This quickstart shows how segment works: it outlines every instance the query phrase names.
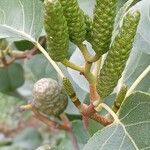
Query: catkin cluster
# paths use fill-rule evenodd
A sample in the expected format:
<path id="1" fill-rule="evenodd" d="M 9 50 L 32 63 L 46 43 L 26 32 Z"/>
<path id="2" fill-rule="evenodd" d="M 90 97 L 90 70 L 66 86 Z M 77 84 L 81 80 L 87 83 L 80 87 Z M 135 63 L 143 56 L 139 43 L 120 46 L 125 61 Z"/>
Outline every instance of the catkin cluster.
<path id="1" fill-rule="evenodd" d="M 140 12 L 130 12 L 124 17 L 123 24 L 113 42 L 111 41 L 113 29 L 116 13 L 117 4 L 118 0 L 96 0 L 96 4 L 94 10 L 93 19 L 92 19 L 82 11 L 78 4 L 77 0 L 44 0 L 45 16 L 45 29 L 47 34 L 48 46 L 48 50 L 49 54 L 54 61 L 62 62 L 66 58 L 68 54 L 69 44 L 69 40 L 78 46 L 86 40 L 91 43 L 93 49 L 98 57 L 99 58 L 108 51 L 108 54 L 103 66 L 98 76 L 97 81 L 97 91 L 101 98 L 105 98 L 107 96 L 112 92 L 118 81 L 121 77 L 121 75 L 124 69 L 130 53 L 133 43 L 137 28 L 140 18 Z M 69 82 L 66 80 L 64 80 L 65 85 L 69 85 Z M 69 93 L 71 92 L 69 88 L 65 88 Z"/>

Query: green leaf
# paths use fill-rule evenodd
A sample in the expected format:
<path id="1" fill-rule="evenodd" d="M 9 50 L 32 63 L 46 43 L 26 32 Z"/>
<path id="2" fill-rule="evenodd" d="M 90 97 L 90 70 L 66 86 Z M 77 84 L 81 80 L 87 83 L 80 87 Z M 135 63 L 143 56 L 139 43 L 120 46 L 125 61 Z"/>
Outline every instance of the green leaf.
<path id="1" fill-rule="evenodd" d="M 27 129 L 23 131 L 16 136 L 13 141 L 13 146 L 19 146 L 20 148 L 24 148 L 28 150 L 34 150 L 41 145 L 43 140 L 41 134 L 35 129 L 31 128 L 27 128 Z"/>
<path id="2" fill-rule="evenodd" d="M 124 102 L 119 112 L 119 122 L 115 122 L 99 131 L 90 139 L 86 145 L 85 144 L 84 150 L 92 150 L 90 149 L 99 150 L 108 150 L 112 149 L 117 150 L 145 150 L 150 148 L 150 120 L 150 112 L 149 114 L 150 108 L 150 94 L 145 93 L 141 92 L 136 92 L 128 97 Z"/>
<path id="3" fill-rule="evenodd" d="M 18 99 L 15 97 L 10 96 L 0 93 L 0 123 L 4 123 L 11 127 L 12 128 L 18 127 L 17 126 L 17 125 L 22 116 L 22 115 L 19 111 L 19 106 L 23 104 L 23 101 L 19 100 L 21 99 Z"/>
<path id="4" fill-rule="evenodd" d="M 150 64 L 150 55 L 149 55 L 145 53 L 139 53 L 138 58 L 136 55 L 132 57 L 132 58 L 129 63 L 131 64 L 128 66 L 127 67 L 124 74 L 123 78 L 123 82 L 130 87 L 133 83 L 138 77 Z M 140 90 L 146 92 L 149 90 L 150 86 L 150 72 L 148 75 L 144 77 L 144 78 L 139 84 L 135 90 Z"/>
<path id="5" fill-rule="evenodd" d="M 0 91 L 3 92 L 13 91 L 14 90 L 21 86 L 24 82 L 24 73 L 23 69 L 21 65 L 17 63 L 13 63 L 15 64 L 12 64 L 5 68 L 0 68 Z"/>
<path id="6" fill-rule="evenodd" d="M 33 48 L 34 47 L 33 43 L 29 42 L 31 41 L 24 40 L 20 40 L 22 41 L 18 41 L 14 42 L 14 43 L 16 47 L 19 51 L 29 50 Z"/>
<path id="7" fill-rule="evenodd" d="M 78 143 L 80 143 L 82 145 L 86 144 L 90 136 L 86 129 L 83 127 L 83 124 L 81 120 L 76 120 L 72 122 L 73 130 L 74 133 L 77 139 Z"/>
<path id="8" fill-rule="evenodd" d="M 49 77 L 55 79 L 57 79 L 57 74 L 53 67 L 49 62 L 43 55 L 39 54 L 36 55 L 31 58 L 33 59 L 27 60 L 27 62 L 26 66 L 29 68 L 33 75 L 33 78 L 36 80 L 40 80 L 38 79 Z"/>
<path id="9" fill-rule="evenodd" d="M 0 3 L 0 38 L 6 38 L 10 37 L 11 38 L 15 38 L 15 40 L 25 39 L 30 41 L 35 42 L 39 37 L 41 33 L 42 29 L 43 20 L 42 13 L 42 2 L 39 0 L 12 0 L 14 1 L 7 0 L 3 1 L 1 0 Z"/>

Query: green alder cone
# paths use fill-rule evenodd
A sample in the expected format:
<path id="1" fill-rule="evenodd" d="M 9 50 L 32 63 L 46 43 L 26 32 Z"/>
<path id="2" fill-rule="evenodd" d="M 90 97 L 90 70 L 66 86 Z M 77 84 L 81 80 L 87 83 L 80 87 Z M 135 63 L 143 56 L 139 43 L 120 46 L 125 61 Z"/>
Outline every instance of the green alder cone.
<path id="1" fill-rule="evenodd" d="M 55 61 L 61 62 L 62 61 L 66 58 L 68 54 L 69 44 L 69 39 L 67 23 L 65 18 L 63 15 L 63 10 L 61 5 L 59 1 L 57 0 L 45 0 L 44 3 L 44 10 L 45 8 L 44 15 L 44 20 L 45 30 L 47 34 L 47 40 L 48 52 L 52 59 Z"/>
<path id="2" fill-rule="evenodd" d="M 63 113 L 67 106 L 68 102 L 68 97 L 65 91 L 58 83 L 58 82 L 50 78 L 44 78 L 42 79 L 41 79 L 34 84 L 33 90 L 33 94 L 34 100 L 33 98 L 32 104 L 38 111 L 46 115 L 51 116 L 58 116 L 62 113 Z"/>
<path id="3" fill-rule="evenodd" d="M 122 73 L 124 69 L 130 53 L 134 40 L 134 36 L 135 38 L 137 28 L 140 18 L 140 13 L 138 12 L 131 13 L 129 12 L 124 19 L 123 24 L 119 32 L 111 46 L 103 66 L 100 72 L 100 74 L 98 78 L 97 89 L 97 91 L 101 98 L 105 98 L 107 96 L 112 92 L 118 81 L 121 77 Z"/>
<path id="4" fill-rule="evenodd" d="M 59 0 L 63 8 L 64 15 L 66 18 L 68 27 L 69 35 L 70 39 L 73 43 L 78 44 L 82 43 L 85 39 L 86 33 L 86 26 L 84 18 L 84 14 L 82 10 L 80 8 L 78 4 L 77 0 Z"/>
<path id="5" fill-rule="evenodd" d="M 89 43 L 91 41 L 91 37 L 92 25 L 92 20 L 89 16 L 85 14 L 85 16 L 83 17 L 85 17 L 86 31 L 86 39 Z"/>
<path id="6" fill-rule="evenodd" d="M 109 50 L 110 42 L 111 44 L 111 39 L 113 28 L 116 13 L 117 1 L 119 0 L 96 0 L 96 6 L 95 6 L 93 22 L 91 36 L 91 43 L 94 50 L 97 54 L 101 55 L 105 53 Z"/>

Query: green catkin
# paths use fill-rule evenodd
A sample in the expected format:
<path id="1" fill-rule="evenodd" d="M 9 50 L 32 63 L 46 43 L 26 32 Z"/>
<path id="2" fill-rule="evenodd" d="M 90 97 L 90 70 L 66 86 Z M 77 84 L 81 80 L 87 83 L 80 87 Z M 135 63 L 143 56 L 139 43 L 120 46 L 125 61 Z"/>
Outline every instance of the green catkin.
<path id="1" fill-rule="evenodd" d="M 118 81 L 121 77 L 122 73 L 124 69 L 130 53 L 134 40 L 134 36 L 135 38 L 137 28 L 140 18 L 140 14 L 139 12 L 135 12 L 133 13 L 129 12 L 125 17 L 123 23 L 123 24 L 118 34 L 115 38 L 114 42 L 112 44 L 105 61 L 103 66 L 100 72 L 100 74 L 98 78 L 97 89 L 97 91 L 101 98 L 105 98 L 107 96 L 112 92 Z"/>
<path id="2" fill-rule="evenodd" d="M 125 98 L 128 88 L 126 85 L 123 85 L 120 90 L 119 93 L 118 93 L 116 98 L 112 107 L 112 109 L 116 114 L 119 109 Z"/>
<path id="3" fill-rule="evenodd" d="M 95 6 L 93 22 L 91 36 L 91 43 L 94 50 L 97 54 L 101 55 L 105 53 L 109 50 L 110 42 L 111 44 L 111 39 L 113 28 L 114 21 L 115 19 L 117 3 L 118 0 L 96 0 L 96 6 Z"/>
<path id="4" fill-rule="evenodd" d="M 62 61 L 66 58 L 68 54 L 69 44 L 69 39 L 67 23 L 65 18 L 63 15 L 63 10 L 61 5 L 59 1 L 57 0 L 45 0 L 44 3 L 45 14 L 44 15 L 44 20 L 45 30 L 47 34 L 47 40 L 48 52 L 52 59 L 55 61 L 61 62 Z"/>
<path id="5" fill-rule="evenodd" d="M 85 39 L 86 33 L 86 27 L 84 19 L 84 14 L 82 10 L 80 8 L 78 4 L 77 0 L 59 0 L 63 8 L 64 15 L 66 18 L 68 27 L 69 35 L 70 39 L 73 43 L 78 44 L 82 43 Z"/>
<path id="6" fill-rule="evenodd" d="M 86 31 L 86 39 L 89 43 L 91 41 L 91 37 L 92 25 L 92 20 L 89 16 L 85 14 L 85 16 L 83 17 L 85 17 Z"/>
<path id="7" fill-rule="evenodd" d="M 67 94 L 70 98 L 74 104 L 78 109 L 80 109 L 82 104 L 81 103 L 77 96 L 73 87 L 69 79 L 65 77 L 64 79 L 63 77 L 63 86 Z"/>
<path id="8" fill-rule="evenodd" d="M 69 79 L 65 77 L 64 79 L 63 77 L 63 85 L 65 90 L 69 97 L 71 97 L 75 96 L 75 92 L 73 87 Z"/>

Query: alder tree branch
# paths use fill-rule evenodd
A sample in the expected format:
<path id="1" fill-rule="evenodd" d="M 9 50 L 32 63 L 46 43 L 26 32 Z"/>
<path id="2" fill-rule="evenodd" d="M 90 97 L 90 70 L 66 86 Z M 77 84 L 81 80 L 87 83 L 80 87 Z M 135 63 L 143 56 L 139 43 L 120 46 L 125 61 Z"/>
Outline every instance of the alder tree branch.
<path id="1" fill-rule="evenodd" d="M 11 64 L 15 62 L 17 60 L 24 59 L 28 58 L 26 59 L 30 59 L 33 55 L 35 55 L 40 52 L 38 48 L 36 47 L 38 46 L 34 46 L 33 48 L 29 50 L 21 51 L 13 50 L 15 51 L 10 51 L 1 58 L 2 65 L 1 63 L 0 67 L 2 68 L 6 67 Z M 46 41 L 46 38 L 44 37 L 42 37 L 39 42 L 42 46 L 45 45 Z M 8 55 L 9 57 L 7 60 Z"/>

